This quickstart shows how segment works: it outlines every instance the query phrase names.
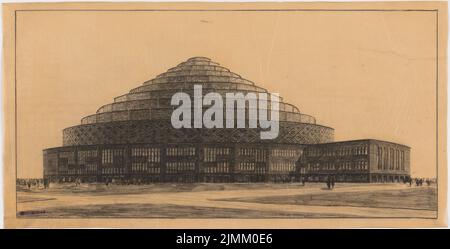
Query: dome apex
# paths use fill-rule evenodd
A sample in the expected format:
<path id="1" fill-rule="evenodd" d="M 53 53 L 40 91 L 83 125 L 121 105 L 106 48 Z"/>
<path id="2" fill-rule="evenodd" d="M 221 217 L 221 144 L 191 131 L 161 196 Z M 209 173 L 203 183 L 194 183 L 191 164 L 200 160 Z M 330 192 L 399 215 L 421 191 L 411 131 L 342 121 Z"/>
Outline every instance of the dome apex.
<path id="1" fill-rule="evenodd" d="M 198 56 L 196 57 L 192 57 L 187 60 L 188 61 L 211 61 L 211 59 L 206 57 Z"/>

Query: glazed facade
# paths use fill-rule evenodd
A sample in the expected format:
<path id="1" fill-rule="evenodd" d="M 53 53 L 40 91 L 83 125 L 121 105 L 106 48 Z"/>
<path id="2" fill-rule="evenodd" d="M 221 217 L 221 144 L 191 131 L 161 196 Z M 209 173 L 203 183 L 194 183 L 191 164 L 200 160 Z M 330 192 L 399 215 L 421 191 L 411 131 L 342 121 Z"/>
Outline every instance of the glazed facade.
<path id="1" fill-rule="evenodd" d="M 300 160 L 299 167 L 303 177 L 306 177 L 308 181 L 325 181 L 329 175 L 334 175 L 337 181 L 344 182 L 401 182 L 407 179 L 410 175 L 410 147 L 403 145 L 384 141 L 374 140 L 357 140 L 353 141 L 348 141 L 307 146 L 304 151 L 303 156 Z"/>

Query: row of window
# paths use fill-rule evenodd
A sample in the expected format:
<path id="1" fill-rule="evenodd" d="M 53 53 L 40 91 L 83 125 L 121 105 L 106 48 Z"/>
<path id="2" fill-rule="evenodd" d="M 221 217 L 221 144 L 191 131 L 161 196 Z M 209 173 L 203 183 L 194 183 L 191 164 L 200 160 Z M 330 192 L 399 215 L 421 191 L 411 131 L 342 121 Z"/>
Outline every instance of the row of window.
<path id="1" fill-rule="evenodd" d="M 62 174 L 92 174 L 97 173 L 97 168 L 95 167 L 91 167 L 89 168 L 77 169 L 69 168 L 63 169 L 59 169 L 59 173 Z"/>
<path id="2" fill-rule="evenodd" d="M 377 168 L 380 170 L 405 170 L 405 156 L 404 151 L 397 149 L 378 146 L 377 150 L 378 166 Z"/>
<path id="3" fill-rule="evenodd" d="M 266 160 L 266 152 L 264 149 L 250 148 L 240 148 L 239 151 L 239 155 L 242 156 L 249 156 L 254 158 L 256 162 L 265 162 Z"/>
<path id="4" fill-rule="evenodd" d="M 292 162 L 272 162 L 270 166 L 270 171 L 273 172 L 294 172 L 296 167 L 295 168 L 295 164 Z"/>
<path id="5" fill-rule="evenodd" d="M 128 96 L 132 97 L 126 101 L 122 101 L 111 104 L 101 107 L 97 112 L 101 114 L 111 112 L 113 111 L 118 112 L 123 112 L 131 110 L 143 109 L 147 109 L 151 110 L 170 106 L 171 98 L 171 93 L 167 93 L 165 98 L 158 98 L 158 96 L 151 96 L 151 94 L 144 93 L 142 94 L 133 94 Z M 265 111 L 268 109 L 271 110 L 271 103 L 267 101 L 267 105 L 259 105 L 257 98 L 253 99 L 249 100 L 256 102 L 256 108 L 251 108 L 247 105 L 243 109 L 240 105 L 239 108 L 235 107 L 234 109 L 245 110 L 247 114 L 251 109 L 252 111 L 262 109 Z M 289 113 L 294 112 L 297 114 L 299 114 L 298 110 L 292 106 L 283 102 L 279 102 L 278 108 L 279 112 L 287 112 Z M 226 110 L 228 106 L 224 106 L 224 110 Z M 226 93 L 224 90 L 222 93 Z M 207 107 L 202 107 L 205 109 Z M 190 109 L 193 110 L 193 108 Z"/>
<path id="6" fill-rule="evenodd" d="M 102 168 L 102 174 L 120 174 L 127 173 L 125 168 L 119 168 L 113 167 L 111 168 Z"/>
<path id="7" fill-rule="evenodd" d="M 217 164 L 212 166 L 208 165 L 204 166 L 203 168 L 203 172 L 206 173 L 228 173 L 229 171 L 229 166 L 228 162 L 218 162 Z"/>
<path id="8" fill-rule="evenodd" d="M 74 151 L 71 151 L 67 152 L 61 152 L 59 153 L 59 157 L 60 161 L 66 162 L 66 164 L 71 165 L 71 164 L 75 164 L 75 155 Z"/>
<path id="9" fill-rule="evenodd" d="M 176 88 L 179 88 L 180 83 L 171 82 L 167 84 L 167 79 L 163 78 L 159 78 L 152 81 L 152 83 L 157 83 L 155 84 L 148 84 L 131 90 L 131 93 L 139 93 L 146 94 L 145 98 L 164 96 L 161 93 L 153 91 L 164 90 Z M 214 91 L 227 90 L 260 91 L 263 89 L 262 88 L 248 84 L 248 82 L 240 81 L 242 82 L 231 82 L 227 80 L 225 85 L 222 79 L 220 83 L 202 82 L 203 90 L 207 91 L 210 89 L 214 89 Z M 132 99 L 126 97 L 132 97 L 132 94 L 127 94 L 127 95 L 116 97 L 114 101 L 124 101 Z M 187 81 L 184 86 L 185 91 L 192 91 L 192 86 L 197 83 Z M 199 66 L 195 66 L 203 73 L 203 70 L 213 70 L 210 65 L 210 68 L 199 68 Z M 192 71 L 189 73 L 190 75 L 199 71 Z M 217 71 L 209 71 L 212 73 L 217 73 Z M 172 76 L 176 73 L 171 73 L 170 76 Z M 170 94 L 165 97 L 170 98 Z M 227 71 L 224 75 L 225 74 L 229 74 Z M 159 83 L 164 83 L 162 84 L 157 84 Z M 230 91 L 223 91 L 228 92 Z"/>
<path id="10" fill-rule="evenodd" d="M 254 156 L 258 154 L 259 153 L 263 153 L 266 151 L 262 149 L 250 148 L 240 148 L 239 151 L 239 155 L 248 156 Z"/>
<path id="11" fill-rule="evenodd" d="M 131 153 L 133 162 L 160 162 L 161 160 L 160 148 L 132 148 Z M 118 149 L 104 149 L 101 154 L 101 160 L 103 165 L 107 166 L 118 165 L 124 162 L 125 149 L 120 148 Z M 208 148 L 204 148 L 204 162 L 213 162 L 217 161 L 217 156 L 226 156 L 231 154 L 231 148 L 215 148 L 212 147 Z M 88 150 L 84 151 L 80 150 L 78 153 L 78 165 L 93 164 L 97 164 L 98 150 Z M 266 150 L 254 148 L 239 148 L 239 156 L 253 156 L 256 162 L 266 162 Z M 197 150 L 193 147 L 185 147 L 183 148 L 166 148 L 166 156 L 195 156 Z M 301 153 L 301 151 L 292 149 L 275 149 L 271 151 L 271 155 L 282 157 L 294 157 Z M 75 153 L 73 152 L 59 152 L 60 165 L 75 165 Z"/>
<path id="12" fill-rule="evenodd" d="M 368 153 L 368 147 L 366 146 L 359 146 L 355 147 L 342 147 L 337 149 L 329 148 L 309 148 L 307 151 L 307 155 L 310 156 L 338 156 L 359 155 L 367 155 Z"/>
<path id="13" fill-rule="evenodd" d="M 160 173 L 160 169 L 158 164 L 156 167 L 152 167 L 152 165 L 148 165 L 143 163 L 133 163 L 132 166 L 132 172 L 139 173 L 147 173 L 158 174 Z"/>
<path id="14" fill-rule="evenodd" d="M 65 170 L 60 170 L 60 173 L 65 174 L 80 174 L 85 173 L 81 170 L 73 169 L 63 169 Z"/>
<path id="15" fill-rule="evenodd" d="M 135 120 L 150 119 L 154 120 L 165 119 L 171 119 L 171 112 L 167 110 L 161 109 L 153 109 L 149 108 L 139 109 L 134 109 L 130 107 L 133 110 L 120 110 L 112 112 L 103 112 L 103 109 L 98 113 L 83 118 L 81 121 L 82 124 L 86 124 L 101 123 L 115 121 Z M 315 119 L 311 116 L 305 115 L 299 113 L 287 112 L 283 111 L 280 107 L 279 112 L 279 121 L 301 122 L 304 123 L 315 123 Z M 237 108 L 231 109 L 232 108 L 224 110 L 223 118 L 225 119 L 226 111 L 235 110 L 236 115 L 244 120 L 245 120 L 245 124 L 250 124 L 250 122 L 257 123 L 256 116 L 251 115 L 251 112 L 256 113 L 259 109 L 245 109 Z M 267 113 L 267 118 L 271 120 L 271 112 Z M 266 108 L 264 111 L 268 110 Z"/>
<path id="16" fill-rule="evenodd" d="M 90 150 L 86 151 L 78 151 L 78 163 L 79 165 L 90 164 L 96 164 L 97 158 L 97 150 Z"/>
<path id="17" fill-rule="evenodd" d="M 140 172 L 155 173 L 159 173 L 160 171 L 160 169 L 159 164 L 147 163 L 132 163 L 131 168 L 132 171 L 135 172 Z"/>
<path id="18" fill-rule="evenodd" d="M 132 148 L 132 153 L 133 161 L 138 162 L 160 162 L 160 149 L 158 148 Z"/>
<path id="19" fill-rule="evenodd" d="M 308 163 L 306 167 L 308 171 L 318 171 L 339 170 L 368 170 L 368 162 L 366 161 L 357 161 L 353 162 L 333 163 L 329 162 L 323 163 L 313 163 L 315 164 Z"/>
<path id="20" fill-rule="evenodd" d="M 97 170 L 97 165 L 95 164 L 89 164 L 85 166 L 86 171 L 89 172 L 96 172 Z"/>
<path id="21" fill-rule="evenodd" d="M 226 156 L 230 154 L 230 148 L 204 148 L 204 161 L 207 162 L 214 162 L 217 160 L 217 156 Z"/>
<path id="22" fill-rule="evenodd" d="M 265 167 L 258 167 L 256 163 L 252 162 L 240 162 L 235 170 L 237 172 L 250 172 L 260 174 L 264 174 L 266 171 Z"/>
<path id="23" fill-rule="evenodd" d="M 112 164 L 114 163 L 119 164 L 123 161 L 124 149 L 104 149 L 102 152 L 102 164 L 105 165 Z"/>
<path id="24" fill-rule="evenodd" d="M 166 173 L 175 173 L 189 171 L 194 171 L 195 169 L 195 163 L 193 162 L 167 162 L 166 165 Z"/>
<path id="25" fill-rule="evenodd" d="M 255 163 L 251 162 L 240 162 L 237 168 L 237 171 L 253 171 L 251 172 L 255 171 L 256 165 Z"/>
<path id="26" fill-rule="evenodd" d="M 277 157 L 296 157 L 301 155 L 302 153 L 302 151 L 301 150 L 289 149 L 275 149 L 271 150 L 271 155 Z"/>
<path id="27" fill-rule="evenodd" d="M 181 148 L 167 148 L 166 151 L 166 155 L 169 156 L 195 156 L 195 151 L 196 153 L 195 147 L 183 147 Z"/>

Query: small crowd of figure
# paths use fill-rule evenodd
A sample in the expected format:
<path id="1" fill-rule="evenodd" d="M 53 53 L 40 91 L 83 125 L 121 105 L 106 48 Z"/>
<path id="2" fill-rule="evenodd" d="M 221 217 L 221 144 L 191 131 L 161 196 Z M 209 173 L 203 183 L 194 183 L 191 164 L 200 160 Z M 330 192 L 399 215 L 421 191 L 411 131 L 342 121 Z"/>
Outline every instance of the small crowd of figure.
<path id="1" fill-rule="evenodd" d="M 79 186 L 83 184 L 95 184 L 99 183 L 103 184 L 107 186 L 112 185 L 138 185 L 151 184 L 155 182 L 150 179 L 132 178 L 130 179 L 126 178 L 122 178 L 106 177 L 99 180 L 96 178 L 90 178 L 70 177 L 63 177 L 59 179 L 54 181 L 55 182 L 61 184 L 72 183 L 76 185 L 74 186 Z"/>
<path id="2" fill-rule="evenodd" d="M 416 178 L 415 181 L 416 186 L 422 186 L 424 182 L 425 182 L 427 186 L 430 186 L 431 184 L 431 180 L 427 178 L 428 179 L 420 178 Z"/>
<path id="3" fill-rule="evenodd" d="M 407 183 L 411 187 L 414 182 L 416 186 L 423 186 L 424 181 L 428 187 L 429 186 L 431 185 L 433 181 L 431 179 L 427 178 L 413 178 L 409 177 L 405 179 L 404 183 Z"/>
<path id="4" fill-rule="evenodd" d="M 84 179 L 77 177 L 73 178 L 75 177 L 66 178 L 64 177 L 60 179 L 57 182 L 61 184 L 68 183 L 73 183 L 76 185 L 74 186 L 79 186 L 83 183 L 91 184 L 92 183 L 101 183 L 105 185 L 105 186 L 116 185 L 139 185 L 148 184 L 152 183 L 152 181 L 148 179 L 141 179 L 137 178 L 127 179 L 118 179 L 109 177 L 105 178 L 104 178 L 100 181 Z"/>
<path id="5" fill-rule="evenodd" d="M 50 181 L 47 179 L 41 179 L 32 178 L 28 179 L 17 179 L 17 185 L 26 187 L 29 190 L 33 188 L 38 189 L 42 187 L 45 189 L 49 188 L 50 186 Z"/>
<path id="6" fill-rule="evenodd" d="M 29 190 L 32 189 L 40 189 L 38 188 L 48 189 L 50 186 L 50 179 L 27 178 L 29 179 L 17 179 L 17 185 L 22 186 Z M 106 186 L 115 184 L 122 185 L 137 185 L 146 184 L 150 183 L 149 179 L 121 179 L 107 178 L 102 181 Z M 423 186 L 424 182 L 428 186 L 435 182 L 433 179 L 425 178 L 414 178 L 408 177 L 403 180 L 403 183 L 407 184 L 411 187 L 414 183 L 417 186 Z M 72 177 L 67 179 L 65 178 L 59 179 L 58 183 L 75 183 L 75 186 L 79 186 L 83 183 L 90 183 L 96 181 L 85 181 L 78 177 L 72 178 Z M 329 175 L 326 179 L 326 185 L 327 189 L 334 189 L 336 181 L 336 177 L 333 175 Z M 303 176 L 300 179 L 303 186 L 305 186 L 307 181 L 309 180 L 308 178 Z"/>

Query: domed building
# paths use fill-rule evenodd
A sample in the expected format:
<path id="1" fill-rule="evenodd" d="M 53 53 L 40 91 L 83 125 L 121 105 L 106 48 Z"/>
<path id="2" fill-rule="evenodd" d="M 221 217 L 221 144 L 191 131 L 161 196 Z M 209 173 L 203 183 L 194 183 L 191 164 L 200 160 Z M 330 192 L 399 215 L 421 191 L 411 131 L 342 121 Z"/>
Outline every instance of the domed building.
<path id="1" fill-rule="evenodd" d="M 81 124 L 63 129 L 63 147 L 44 149 L 44 178 L 54 181 L 73 181 L 78 178 L 84 181 L 155 182 L 246 182 L 269 181 L 282 182 L 299 180 L 303 177 L 309 177 L 313 180 L 323 180 L 322 173 L 309 176 L 312 158 L 305 155 L 310 145 L 333 145 L 334 129 L 318 124 L 313 116 L 302 113 L 300 109 L 282 99 L 278 102 L 279 112 L 279 131 L 276 139 L 261 139 L 260 134 L 263 128 L 174 128 L 171 122 L 171 116 L 176 107 L 170 103 L 172 98 L 178 92 L 188 93 L 194 103 L 194 85 L 202 87 L 202 96 L 212 92 L 220 94 L 224 99 L 227 93 L 257 94 L 269 92 L 263 88 L 205 57 L 193 57 L 122 95 L 115 98 L 113 102 L 102 106 L 94 114 L 81 118 Z M 358 181 L 370 181 L 369 172 L 363 173 Z M 249 107 L 244 110 L 246 123 L 250 121 Z M 203 105 L 203 111 L 208 108 Z M 266 107 L 269 112 L 271 107 Z"/>

